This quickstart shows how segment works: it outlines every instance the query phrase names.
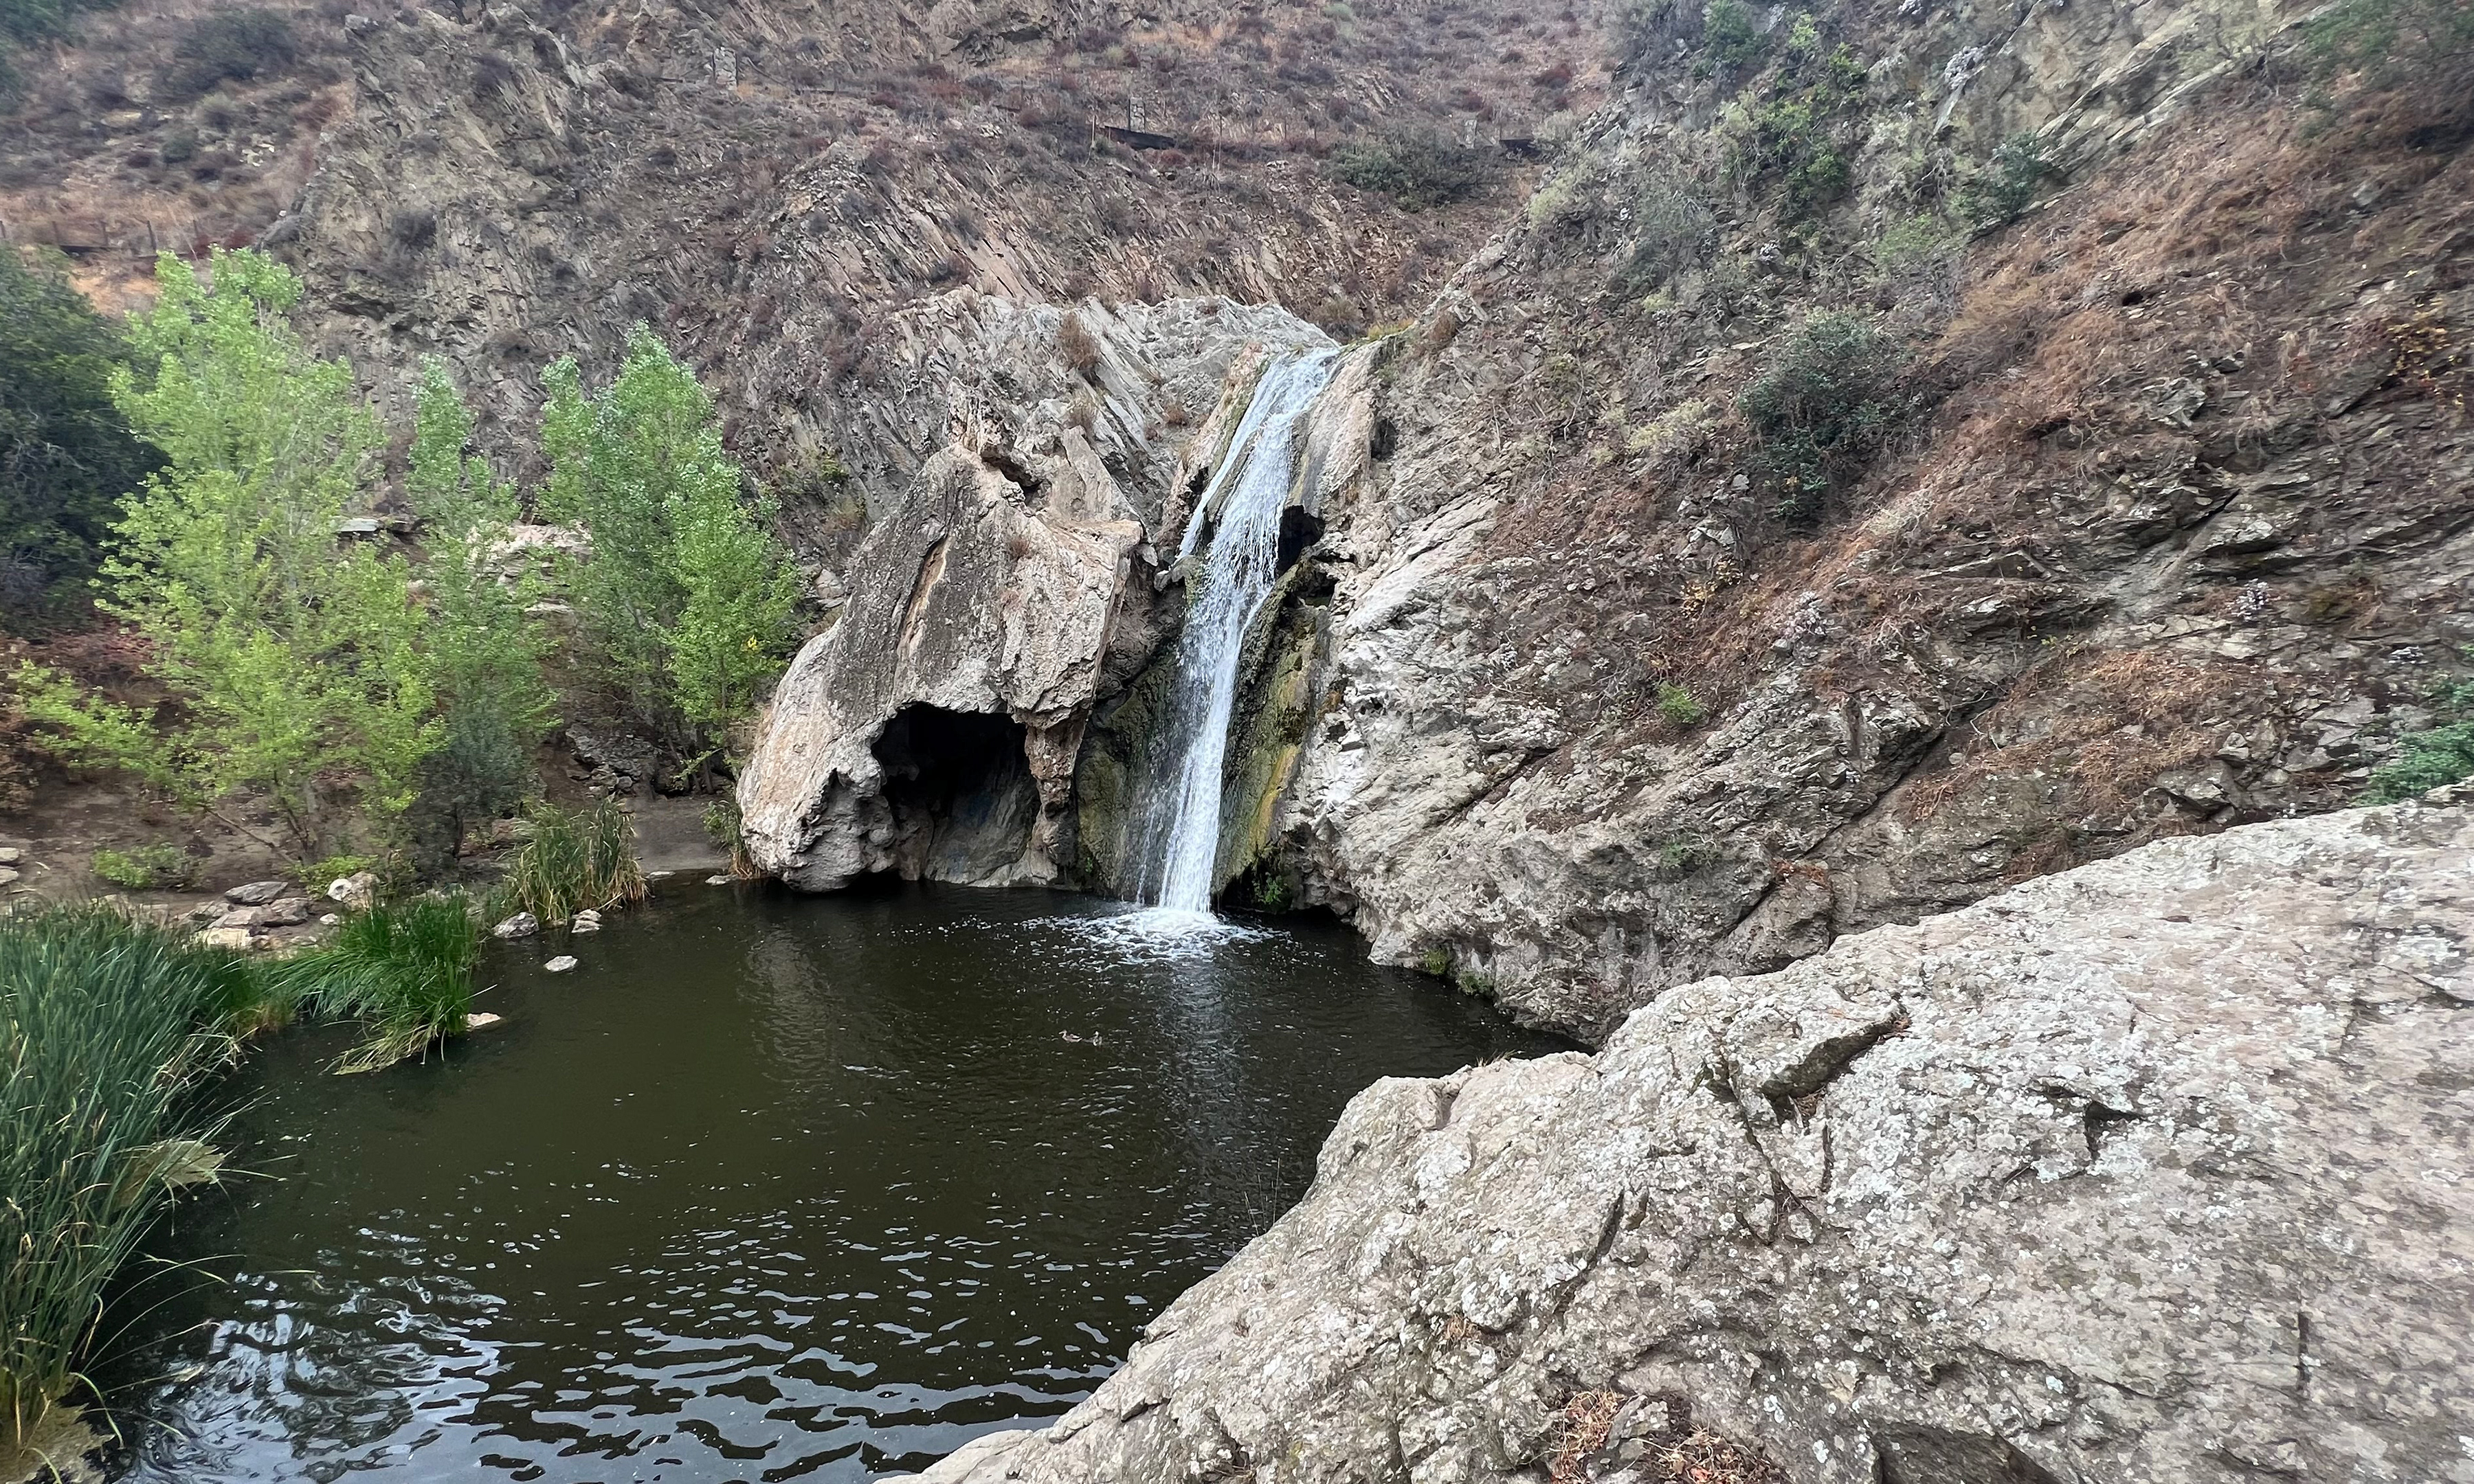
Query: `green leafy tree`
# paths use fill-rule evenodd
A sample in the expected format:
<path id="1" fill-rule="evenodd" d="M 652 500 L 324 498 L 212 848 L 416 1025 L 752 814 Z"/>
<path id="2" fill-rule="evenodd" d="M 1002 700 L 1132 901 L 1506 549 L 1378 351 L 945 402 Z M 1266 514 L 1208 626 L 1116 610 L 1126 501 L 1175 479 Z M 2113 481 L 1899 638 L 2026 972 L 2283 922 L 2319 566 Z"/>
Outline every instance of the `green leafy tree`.
<path id="1" fill-rule="evenodd" d="M 426 600 L 425 649 L 445 728 L 438 748 L 423 763 L 412 825 L 416 849 L 429 865 L 443 861 L 473 825 L 502 816 L 531 794 L 538 782 L 534 750 L 555 722 L 556 699 L 543 676 L 548 639 L 525 611 L 535 587 L 504 580 L 496 558 L 519 509 L 515 489 L 495 479 L 486 461 L 469 453 L 473 420 L 442 362 L 432 357 L 422 368 L 407 481 L 407 496 L 424 528 Z"/>
<path id="2" fill-rule="evenodd" d="M 167 462 L 127 503 L 114 552 L 102 565 L 100 607 L 151 641 L 148 670 L 179 703 L 154 715 L 81 693 L 63 677 L 28 668 L 18 675 L 28 715 L 61 727 L 85 753 L 136 771 L 202 807 L 242 790 L 262 790 L 280 812 L 303 859 L 326 854 L 352 803 L 381 826 L 400 817 L 415 796 L 418 766 L 442 741 L 430 663 L 405 561 L 369 545 L 340 543 L 337 525 L 371 475 L 383 439 L 345 363 L 315 358 L 285 323 L 301 285 L 283 267 L 255 252 L 215 253 L 208 278 L 167 254 L 158 263 L 159 305 L 132 319 L 130 342 L 145 376 L 121 369 L 110 377 L 114 403 Z"/>
<path id="3" fill-rule="evenodd" d="M 752 706 L 758 687 L 786 652 L 797 585 L 786 553 L 768 532 L 770 502 L 743 493 L 744 475 L 722 446 L 710 395 L 647 327 L 640 324 L 630 334 L 621 372 L 603 393 L 589 395 L 571 357 L 549 368 L 542 443 L 552 471 L 541 504 L 552 517 L 583 526 L 591 538 L 591 555 L 573 565 L 570 586 L 594 659 L 612 694 L 648 723 L 673 729 L 691 742 L 721 733 Z"/>
<path id="4" fill-rule="evenodd" d="M 14 250 L 0 249 L 0 606 L 24 610 L 71 590 L 91 575 L 123 493 L 135 489 L 161 461 L 133 435 L 110 397 L 109 375 L 128 359 L 122 337 L 69 283 L 58 253 L 31 261 Z"/>

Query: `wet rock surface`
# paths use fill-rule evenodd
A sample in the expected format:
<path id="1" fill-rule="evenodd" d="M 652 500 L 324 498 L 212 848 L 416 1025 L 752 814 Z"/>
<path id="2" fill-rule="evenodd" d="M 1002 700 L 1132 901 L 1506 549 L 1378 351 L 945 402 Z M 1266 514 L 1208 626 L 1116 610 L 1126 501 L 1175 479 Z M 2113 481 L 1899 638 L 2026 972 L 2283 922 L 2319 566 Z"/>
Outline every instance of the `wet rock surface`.
<path id="1" fill-rule="evenodd" d="M 1961 912 L 1853 936 L 1780 973 L 1698 981 L 1634 1014 L 1599 1052 L 1489 1065 L 1435 1081 L 1385 1080 L 1357 1097 L 1323 1148 L 1313 1191 L 1268 1233 L 1165 1310 L 1117 1376 L 1053 1427 L 982 1438 L 923 1476 L 939 1484 L 1189 1478 L 1493 1480 L 1627 1476 L 1626 1441 L 1669 1426 L 1668 1400 L 1721 1434 L 1758 1444 L 1796 1481 L 2334 1478 L 2388 1482 L 2473 1479 L 2452 1407 L 2474 1380 L 2474 1281 L 2458 1256 L 2474 1233 L 2474 1048 L 2462 1020 L 2474 1001 L 2474 815 L 2460 799 L 2177 838 L 2006 892 Z M 1601 1414 L 1589 1456 L 1552 1458 L 1581 1406 Z"/>

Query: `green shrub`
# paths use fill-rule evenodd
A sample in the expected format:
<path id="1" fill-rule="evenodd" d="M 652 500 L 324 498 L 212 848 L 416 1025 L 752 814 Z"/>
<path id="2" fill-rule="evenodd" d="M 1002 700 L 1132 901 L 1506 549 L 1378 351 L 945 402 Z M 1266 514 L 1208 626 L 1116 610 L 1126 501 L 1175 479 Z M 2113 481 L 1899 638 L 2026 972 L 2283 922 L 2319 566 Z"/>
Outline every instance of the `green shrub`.
<path id="1" fill-rule="evenodd" d="M 290 22 L 281 13 L 262 8 L 245 8 L 209 14 L 197 22 L 177 45 L 159 79 L 167 98 L 196 99 L 225 81 L 245 81 L 290 66 L 299 55 Z"/>
<path id="2" fill-rule="evenodd" d="M 1991 231 L 2015 220 L 2034 203 L 2040 186 L 2054 171 L 2042 143 L 2031 132 L 2012 135 L 1998 146 L 1989 163 L 1959 187 L 1957 208 L 1978 232 Z"/>
<path id="3" fill-rule="evenodd" d="M 1674 683 L 1661 683 L 1657 688 L 1655 706 L 1661 720 L 1670 728 L 1681 730 L 1697 725 L 1708 716 L 1707 706 L 1687 688 Z"/>
<path id="4" fill-rule="evenodd" d="M 1728 73 L 1740 73 L 1758 66 L 1768 54 L 1771 40 L 1753 9 L 1743 0 L 1710 0 L 1704 12 L 1702 54 L 1713 67 Z"/>
<path id="5" fill-rule="evenodd" d="M 1679 835 L 1666 838 L 1659 847 L 1658 873 L 1666 879 L 1680 879 L 1691 874 L 1715 859 L 1717 853 L 1706 839 L 1696 835 Z"/>
<path id="6" fill-rule="evenodd" d="M 129 359 L 123 336 L 69 283 L 66 262 L 57 251 L 30 256 L 0 247 L 0 609 L 25 610 L 77 593 L 92 573 L 122 494 L 136 488 L 161 462 L 158 454 L 135 437 L 109 396 L 110 375 Z"/>
<path id="7" fill-rule="evenodd" d="M 323 1018 L 360 1020 L 368 1029 L 368 1037 L 334 1065 L 340 1073 L 375 1070 L 424 1053 L 432 1043 L 462 1034 L 470 1015 L 481 934 L 472 907 L 459 893 L 378 904 L 345 919 L 330 941 L 265 971 L 272 996 L 281 1002 L 313 1007 Z"/>
<path id="8" fill-rule="evenodd" d="M 194 884 L 199 865 L 194 857 L 175 846 L 157 844 L 124 851 L 107 848 L 94 852 L 90 869 L 102 879 L 132 890 L 180 890 Z"/>
<path id="9" fill-rule="evenodd" d="M 1844 45 L 1826 50 L 1808 16 L 1801 18 L 1790 35 L 1785 60 L 1764 99 L 1742 113 L 1733 129 L 1732 168 L 1738 178 L 1749 180 L 1775 175 L 1783 182 L 1785 212 L 1791 218 L 1801 216 L 1843 194 L 1852 180 L 1852 144 L 1842 137 L 1841 120 L 1861 108 L 1869 80 L 1867 69 L 1852 49 Z"/>
<path id="10" fill-rule="evenodd" d="M 2432 728 L 2403 736 L 2398 754 L 2372 774 L 2363 802 L 2394 803 L 2414 798 L 2429 790 L 2474 778 L 2474 681 L 2446 686 L 2433 699 L 2440 721 Z"/>
<path id="11" fill-rule="evenodd" d="M 1767 368 L 1739 394 L 1738 410 L 1759 440 L 1757 460 L 1776 495 L 1776 513 L 1793 526 L 1809 526 L 1821 517 L 1829 492 L 1875 453 L 1904 410 L 1897 395 L 1906 351 L 1896 341 L 1854 316 L 1830 312 L 1812 315 L 1778 348 Z"/>
<path id="12" fill-rule="evenodd" d="M 525 612 L 539 591 L 531 576 L 509 585 L 492 561 L 492 548 L 519 515 L 516 490 L 496 479 L 484 459 L 467 454 L 474 422 L 442 363 L 434 357 L 424 362 L 406 485 L 410 503 L 424 524 L 429 620 L 425 645 L 444 725 L 437 748 L 423 760 L 408 826 L 418 869 L 435 874 L 451 862 L 469 829 L 508 813 L 538 789 L 537 747 L 556 720 L 556 700 L 543 677 L 549 637 Z"/>
<path id="13" fill-rule="evenodd" d="M 232 955 L 198 951 L 172 932 L 93 905 L 31 910 L 0 918 L 0 1455 L 12 1454 L 73 1392 L 104 1314 L 106 1286 L 131 1257 L 176 1188 L 215 1178 L 222 1120 L 202 1097 L 202 1086 L 229 1056 L 230 1039 L 200 1028 L 233 1016 L 255 993 L 251 972 Z"/>
<path id="14" fill-rule="evenodd" d="M 1477 152 L 1451 146 L 1433 136 L 1397 134 L 1378 143 L 1346 145 L 1333 153 L 1328 168 L 1333 178 L 1360 189 L 1388 196 L 1406 210 L 1416 211 L 1455 203 L 1476 195 L 1486 177 Z"/>
<path id="15" fill-rule="evenodd" d="M 1655 175 L 1637 197 L 1633 215 L 1637 243 L 1616 276 L 1619 291 L 1636 296 L 1655 291 L 1679 273 L 1702 263 L 1717 244 L 1717 219 L 1705 187 L 1689 176 L 1672 172 Z"/>
<path id="16" fill-rule="evenodd" d="M 639 903 L 647 896 L 646 880 L 633 850 L 633 820 L 614 802 L 606 799 L 571 812 L 546 802 L 537 803 L 520 827 L 520 844 L 510 863 L 507 890 L 514 904 L 546 923 L 564 922 L 580 911 Z"/>

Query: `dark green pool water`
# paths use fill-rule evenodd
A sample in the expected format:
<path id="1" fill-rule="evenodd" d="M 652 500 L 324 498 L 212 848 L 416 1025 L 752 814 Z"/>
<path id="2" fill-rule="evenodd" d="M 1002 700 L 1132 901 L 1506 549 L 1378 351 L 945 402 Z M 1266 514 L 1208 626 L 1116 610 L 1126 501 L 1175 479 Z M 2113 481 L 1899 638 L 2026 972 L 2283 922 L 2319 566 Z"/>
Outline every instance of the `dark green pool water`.
<path id="1" fill-rule="evenodd" d="M 341 1043 L 323 1033 L 279 1037 L 252 1061 L 238 1163 L 257 1173 L 183 1205 L 156 1249 L 217 1275 L 212 1284 L 150 1281 L 138 1294 L 174 1300 L 135 1327 L 108 1367 L 134 1480 L 333 1479 L 369 1470 L 407 1479 L 617 1480 L 850 1479 L 918 1467 L 984 1429 L 1058 1413 L 1096 1385 L 1169 1299 L 1216 1267 L 1304 1189 L 1319 1144 L 1348 1097 L 1371 1080 L 1547 1048 L 1429 979 L 1370 966 L 1344 930 L 1281 923 L 1216 941 L 1160 938 L 1128 926 L 1118 904 L 1049 894 L 921 888 L 823 898 L 673 884 L 657 906 L 572 943 L 580 971 L 545 975 L 546 940 L 493 953 L 481 1006 L 509 1017 L 429 1063 L 354 1078 L 321 1073 Z"/>

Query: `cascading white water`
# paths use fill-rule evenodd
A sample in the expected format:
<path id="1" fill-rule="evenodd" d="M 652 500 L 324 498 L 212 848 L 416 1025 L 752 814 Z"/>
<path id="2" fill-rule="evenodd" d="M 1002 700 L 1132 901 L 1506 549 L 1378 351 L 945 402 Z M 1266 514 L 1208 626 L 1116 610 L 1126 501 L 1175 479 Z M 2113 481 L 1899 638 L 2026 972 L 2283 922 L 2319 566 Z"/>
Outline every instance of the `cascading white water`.
<path id="1" fill-rule="evenodd" d="M 1179 555 L 1192 555 L 1209 527 L 1200 589 L 1192 596 L 1177 649 L 1164 741 L 1166 765 L 1149 781 L 1138 821 L 1139 899 L 1172 912 L 1208 914 L 1219 841 L 1225 754 L 1245 633 L 1275 583 L 1281 517 L 1297 474 L 1298 437 L 1307 414 L 1332 375 L 1340 352 L 1329 347 L 1286 358 L 1266 370 L 1189 525 Z"/>

